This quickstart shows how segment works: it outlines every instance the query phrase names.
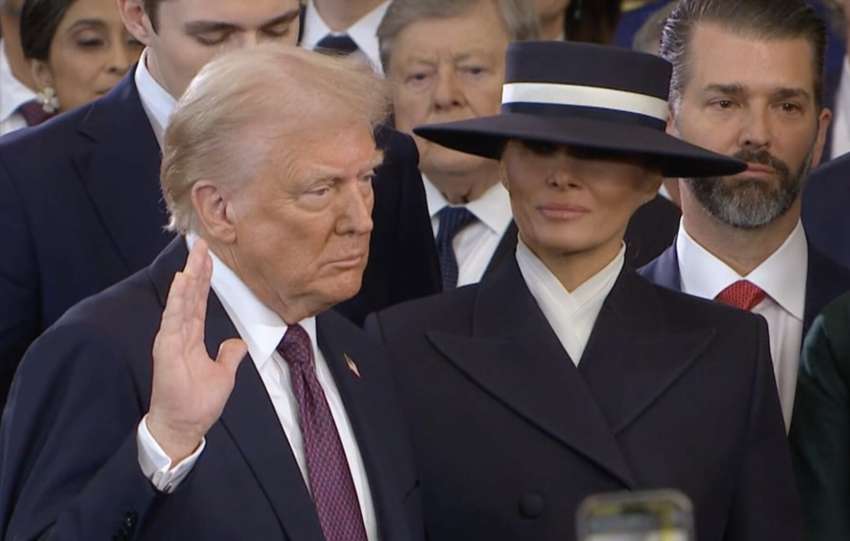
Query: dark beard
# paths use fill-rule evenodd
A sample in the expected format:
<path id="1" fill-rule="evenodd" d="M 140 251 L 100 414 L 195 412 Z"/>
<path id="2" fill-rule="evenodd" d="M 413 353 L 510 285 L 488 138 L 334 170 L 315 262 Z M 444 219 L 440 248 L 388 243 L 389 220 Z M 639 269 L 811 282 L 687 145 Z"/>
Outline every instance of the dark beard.
<path id="1" fill-rule="evenodd" d="M 811 166 L 812 149 L 807 155 L 798 170 L 792 174 L 787 164 L 772 155 L 766 150 L 757 151 L 745 149 L 735 153 L 734 157 L 743 161 L 771 166 L 777 173 L 779 178 L 778 186 L 774 187 L 764 182 L 744 176 L 733 180 L 727 177 L 690 178 L 684 179 L 696 199 L 710 215 L 730 226 L 742 229 L 756 229 L 771 223 L 787 212 L 795 202 L 800 193 Z"/>

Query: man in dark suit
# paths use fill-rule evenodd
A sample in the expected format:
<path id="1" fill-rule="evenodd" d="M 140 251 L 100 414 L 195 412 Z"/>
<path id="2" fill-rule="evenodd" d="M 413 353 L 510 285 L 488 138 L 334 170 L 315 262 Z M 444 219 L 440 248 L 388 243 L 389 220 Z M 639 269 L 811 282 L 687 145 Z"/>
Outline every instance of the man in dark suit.
<path id="1" fill-rule="evenodd" d="M 802 201 L 802 222 L 805 228 L 809 242 L 816 248 L 846 267 L 850 267 L 850 205 L 850 155 L 846 155 L 830 161 L 814 171 L 806 185 Z"/>
<path id="2" fill-rule="evenodd" d="M 622 236 L 631 213 L 655 196 L 663 176 L 732 174 L 745 164 L 685 143 L 665 133 L 670 64 L 658 57 L 619 49 L 564 42 L 521 42 L 509 46 L 506 89 L 514 93 L 498 115 L 416 128 L 419 135 L 451 148 L 500 159 L 520 238 L 515 255 L 481 283 L 391 308 L 366 321 L 366 329 L 386 344 L 394 360 L 402 398 L 412 424 L 414 448 L 421 474 L 426 527 L 431 538 L 443 540 L 575 540 L 577 507 L 586 496 L 600 492 L 664 488 L 682 490 L 694 503 L 698 540 L 800 539 L 800 515 L 770 359 L 764 319 L 655 286 L 638 276 L 626 263 Z"/>
<path id="3" fill-rule="evenodd" d="M 165 139 L 162 184 L 171 219 L 169 228 L 180 233 L 150 266 L 70 310 L 27 352 L 16 377 L 0 431 L 0 537 L 12 539 L 275 539 L 327 541 L 422 540 L 416 472 L 385 358 L 353 324 L 327 309 L 358 291 L 368 255 L 374 169 L 382 159 L 371 132 L 384 113 L 384 82 L 346 62 L 291 47 L 269 45 L 230 53 L 206 65 L 174 112 Z"/>
<path id="4" fill-rule="evenodd" d="M 206 4 L 125 0 L 119 4 L 129 31 L 148 46 L 138 67 L 107 96 L 44 126 L 9 137 L 0 146 L 0 224 L 4 231 L 6 253 L 0 262 L 0 303 L 5 307 L 0 316 L 0 405 L 4 400 L 15 369 L 28 345 L 70 306 L 146 266 L 171 239 L 157 179 L 160 163 L 160 140 L 175 101 L 197 70 L 219 50 L 208 42 L 245 45 L 271 39 L 293 45 L 297 33 L 298 3 L 293 0 L 246 4 L 237 0 L 218 3 L 215 9 Z M 361 294 L 339 308 L 352 319 L 359 322 L 372 310 L 439 290 L 439 274 L 408 244 L 419 238 L 429 240 L 430 232 L 414 146 L 408 137 L 382 128 L 377 135 L 379 145 L 387 150 L 385 164 L 377 173 L 373 254 Z M 186 24 L 192 32 L 184 34 Z"/>
<path id="5" fill-rule="evenodd" d="M 812 541 L 850 538 L 850 517 L 847 512 L 850 500 L 850 294 L 845 294 L 828 305 L 815 321 L 806 339 L 802 353 L 795 408 L 789 436 L 796 477 L 803 507 L 806 537 Z"/>
<path id="6" fill-rule="evenodd" d="M 674 245 L 642 271 L 644 275 L 658 284 L 701 297 L 718 300 L 765 316 L 770 330 L 771 351 L 786 427 L 790 424 L 802 338 L 813 317 L 832 299 L 850 287 L 850 272 L 825 256 L 809 243 L 800 220 L 801 191 L 811 167 L 819 163 L 830 114 L 821 102 L 824 24 L 804 0 L 770 0 L 734 1 L 682 0 L 668 17 L 660 53 L 674 65 L 671 89 L 671 130 L 686 140 L 748 162 L 748 170 L 735 176 L 700 179 L 685 178 L 680 181 L 683 221 Z"/>

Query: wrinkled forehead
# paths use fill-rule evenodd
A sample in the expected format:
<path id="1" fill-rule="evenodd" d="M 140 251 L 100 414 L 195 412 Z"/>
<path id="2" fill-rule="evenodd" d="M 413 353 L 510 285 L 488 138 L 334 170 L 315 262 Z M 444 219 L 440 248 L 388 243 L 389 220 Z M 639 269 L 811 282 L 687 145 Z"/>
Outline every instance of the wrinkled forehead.
<path id="1" fill-rule="evenodd" d="M 737 87 L 747 93 L 773 93 L 782 89 L 794 89 L 801 90 L 813 97 L 815 93 L 816 67 L 814 60 L 815 51 L 812 43 L 803 37 L 766 38 L 735 31 L 713 23 L 700 23 L 696 27 L 691 40 L 687 62 L 690 75 L 685 90 L 702 91 L 713 86 Z"/>

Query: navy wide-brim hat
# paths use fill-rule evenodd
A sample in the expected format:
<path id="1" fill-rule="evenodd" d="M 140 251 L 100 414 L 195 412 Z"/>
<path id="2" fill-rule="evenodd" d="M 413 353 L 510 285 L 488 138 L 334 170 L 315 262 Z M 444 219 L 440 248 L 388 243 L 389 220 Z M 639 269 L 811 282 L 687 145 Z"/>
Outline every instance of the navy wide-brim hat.
<path id="1" fill-rule="evenodd" d="M 506 81 L 503 86 L 501 111 L 498 115 L 453 122 L 420 126 L 413 130 L 418 135 L 448 148 L 499 160 L 506 141 L 513 139 L 551 143 L 621 155 L 645 157 L 658 166 L 665 177 L 695 177 L 731 175 L 747 169 L 745 163 L 685 142 L 665 132 L 669 111 L 667 104 L 672 65 L 661 57 L 619 48 L 591 44 L 555 41 L 514 42 L 508 48 L 506 62 Z"/>

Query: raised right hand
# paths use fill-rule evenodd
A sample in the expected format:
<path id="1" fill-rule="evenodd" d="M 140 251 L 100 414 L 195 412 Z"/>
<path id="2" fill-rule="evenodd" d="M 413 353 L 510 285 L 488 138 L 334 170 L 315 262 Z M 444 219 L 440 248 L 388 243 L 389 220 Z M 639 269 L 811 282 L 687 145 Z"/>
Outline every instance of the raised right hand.
<path id="1" fill-rule="evenodd" d="M 217 421 L 233 389 L 236 371 L 247 351 L 245 343 L 239 339 L 231 339 L 221 343 L 215 362 L 209 357 L 204 342 L 206 308 L 212 272 L 212 264 L 206 242 L 199 238 L 192 248 L 183 271 L 176 274 L 173 280 L 153 349 L 153 377 L 150 409 L 147 418 L 147 427 L 153 437 L 175 464 L 194 452 L 211 426 Z"/>

